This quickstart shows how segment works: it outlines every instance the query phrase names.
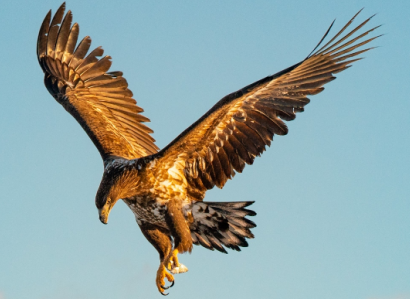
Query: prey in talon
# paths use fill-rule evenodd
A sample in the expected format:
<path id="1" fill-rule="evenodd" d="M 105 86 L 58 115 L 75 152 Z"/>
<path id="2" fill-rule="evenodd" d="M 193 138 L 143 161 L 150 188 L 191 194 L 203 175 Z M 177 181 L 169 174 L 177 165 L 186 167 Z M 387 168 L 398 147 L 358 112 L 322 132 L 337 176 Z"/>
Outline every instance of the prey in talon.
<path id="1" fill-rule="evenodd" d="M 123 200 L 132 212 L 144 236 L 158 252 L 160 262 L 155 281 L 158 291 L 165 296 L 165 290 L 174 285 L 174 274 L 187 272 L 188 268 L 180 263 L 178 254 L 192 251 L 194 244 L 225 253 L 227 248 L 240 251 L 254 236 L 250 230 L 256 226 L 248 217 L 257 214 L 248 208 L 254 201 L 237 201 L 224 194 L 229 200 L 218 202 L 204 202 L 206 191 L 216 187 L 223 188 L 226 182 L 249 165 L 271 145 L 274 135 L 285 135 L 289 132 L 286 123 L 295 119 L 297 113 L 302 112 L 310 101 L 308 97 L 323 91 L 324 85 L 334 80 L 334 75 L 348 68 L 354 62 L 360 59 L 359 55 L 369 50 L 367 44 L 377 37 L 367 36 L 378 27 L 364 29 L 371 17 L 355 26 L 351 25 L 359 12 L 339 31 L 328 42 L 324 41 L 329 32 L 330 28 L 314 50 L 306 58 L 282 71 L 259 80 L 224 97 L 207 112 L 163 149 L 159 149 L 151 135 L 153 131 L 145 124 L 150 120 L 142 115 L 143 109 L 138 106 L 121 71 L 110 71 L 111 57 L 105 55 L 101 46 L 90 51 L 91 39 L 88 35 L 79 41 L 79 25 L 72 22 L 73 18 L 71 11 L 65 13 L 65 2 L 52 17 L 51 10 L 42 23 L 38 37 L 37 48 L 38 61 L 44 73 L 44 83 L 49 92 L 77 121 L 88 135 L 100 153 L 105 168 L 95 201 L 101 223 L 107 224 L 110 212 L 118 200 Z"/>

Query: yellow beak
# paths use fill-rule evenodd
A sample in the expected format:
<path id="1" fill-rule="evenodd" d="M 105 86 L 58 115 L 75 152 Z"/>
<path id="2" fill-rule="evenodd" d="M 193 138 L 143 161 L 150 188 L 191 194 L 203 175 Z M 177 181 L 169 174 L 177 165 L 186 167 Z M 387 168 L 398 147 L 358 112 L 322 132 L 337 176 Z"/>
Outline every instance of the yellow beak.
<path id="1" fill-rule="evenodd" d="M 99 210 L 99 217 L 100 221 L 104 224 L 106 224 L 108 223 L 109 209 L 109 205 L 104 205 L 104 207 L 100 209 Z"/>

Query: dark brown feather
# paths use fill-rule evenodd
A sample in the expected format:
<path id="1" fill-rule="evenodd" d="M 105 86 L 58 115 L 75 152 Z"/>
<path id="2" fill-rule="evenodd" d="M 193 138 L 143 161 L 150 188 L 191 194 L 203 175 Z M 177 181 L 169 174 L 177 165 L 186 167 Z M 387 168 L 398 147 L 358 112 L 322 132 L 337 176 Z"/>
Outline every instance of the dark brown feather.
<path id="1" fill-rule="evenodd" d="M 224 172 L 226 178 L 231 178 L 231 167 L 228 156 L 227 155 L 223 147 L 219 147 L 218 152 L 218 158 L 220 162 L 222 168 Z"/>
<path id="2" fill-rule="evenodd" d="M 261 151 L 259 150 L 258 149 L 252 140 L 253 139 L 248 138 L 242 131 L 241 132 L 237 126 L 234 130 L 233 134 L 237 139 L 238 141 L 242 143 L 242 144 L 249 153 L 254 156 L 259 156 Z"/>
<path id="3" fill-rule="evenodd" d="M 265 149 L 265 143 L 261 137 L 255 131 L 249 127 L 244 123 L 237 123 L 236 125 L 237 129 L 241 131 L 247 138 L 247 139 L 253 143 L 258 152 L 258 155 L 264 151 Z"/>
<path id="4" fill-rule="evenodd" d="M 214 179 L 215 184 L 220 188 L 222 188 L 224 185 L 227 179 L 226 177 L 218 156 L 217 150 L 215 147 L 214 143 L 211 143 L 209 147 L 213 154 L 213 157 L 212 164 L 214 172 L 213 172 L 215 176 Z"/>
<path id="5" fill-rule="evenodd" d="M 64 52 L 63 54 L 62 63 L 69 64 L 72 58 L 72 55 L 74 51 L 75 47 L 77 43 L 79 32 L 79 27 L 77 23 L 75 23 L 72 27 L 68 36 Z M 65 76 L 68 77 L 68 75 Z"/>
<path id="6" fill-rule="evenodd" d="M 229 139 L 229 141 L 232 145 L 237 151 L 238 154 L 241 159 L 248 164 L 251 165 L 253 164 L 253 157 L 251 157 L 249 153 L 246 149 L 244 145 L 234 136 L 230 136 Z"/>
<path id="7" fill-rule="evenodd" d="M 245 164 L 242 159 L 240 159 L 238 154 L 232 146 L 229 141 L 226 141 L 224 144 L 224 150 L 231 163 L 233 167 L 236 171 L 241 173 L 243 169 L 245 166 Z"/>
<path id="8" fill-rule="evenodd" d="M 55 58 L 62 60 L 63 53 L 65 50 L 69 35 L 72 21 L 72 15 L 71 11 L 68 11 L 61 25 L 56 44 L 56 53 L 59 53 L 59 56 Z"/>

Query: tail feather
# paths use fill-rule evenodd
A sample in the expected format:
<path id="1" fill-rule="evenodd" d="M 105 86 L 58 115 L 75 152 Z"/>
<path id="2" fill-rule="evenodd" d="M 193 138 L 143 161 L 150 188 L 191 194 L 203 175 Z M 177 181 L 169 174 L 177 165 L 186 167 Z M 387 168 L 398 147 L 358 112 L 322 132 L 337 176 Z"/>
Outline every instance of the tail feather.
<path id="1" fill-rule="evenodd" d="M 230 231 L 231 231 L 235 234 L 242 237 L 246 238 L 246 237 L 250 236 L 254 237 L 250 230 L 251 229 L 249 229 L 245 227 L 239 227 L 231 223 L 229 223 L 229 227 Z"/>
<path id="2" fill-rule="evenodd" d="M 192 215 L 194 220 L 190 227 L 192 240 L 194 244 L 199 245 L 211 250 L 215 249 L 221 252 L 227 253 L 224 247 L 239 251 L 241 250 L 240 247 L 247 247 L 248 245 L 246 238 L 255 238 L 250 229 L 256 227 L 255 223 L 244 217 L 257 215 L 253 210 L 244 209 L 255 202 L 251 201 L 248 202 L 195 202 L 192 208 Z"/>

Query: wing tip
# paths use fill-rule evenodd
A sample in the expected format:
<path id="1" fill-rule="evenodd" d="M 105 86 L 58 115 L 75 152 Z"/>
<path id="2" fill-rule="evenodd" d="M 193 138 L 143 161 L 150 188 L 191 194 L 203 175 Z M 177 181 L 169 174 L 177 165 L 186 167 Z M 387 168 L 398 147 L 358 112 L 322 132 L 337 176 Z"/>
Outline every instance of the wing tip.
<path id="1" fill-rule="evenodd" d="M 326 37 L 328 35 L 336 20 L 336 17 L 332 22 L 331 24 L 324 35 L 316 46 L 309 54 L 305 59 L 305 60 L 309 58 L 322 43 Z"/>
<path id="2" fill-rule="evenodd" d="M 40 59 L 43 53 L 44 55 L 46 51 L 46 46 L 48 33 L 52 14 L 52 10 L 50 9 L 43 20 L 42 24 L 41 24 L 38 36 L 37 43 L 37 56 L 40 61 Z"/>
<path id="3" fill-rule="evenodd" d="M 61 11 L 63 11 L 64 12 L 66 8 L 66 2 L 64 1 L 60 6 L 57 11 L 56 14 Z"/>

